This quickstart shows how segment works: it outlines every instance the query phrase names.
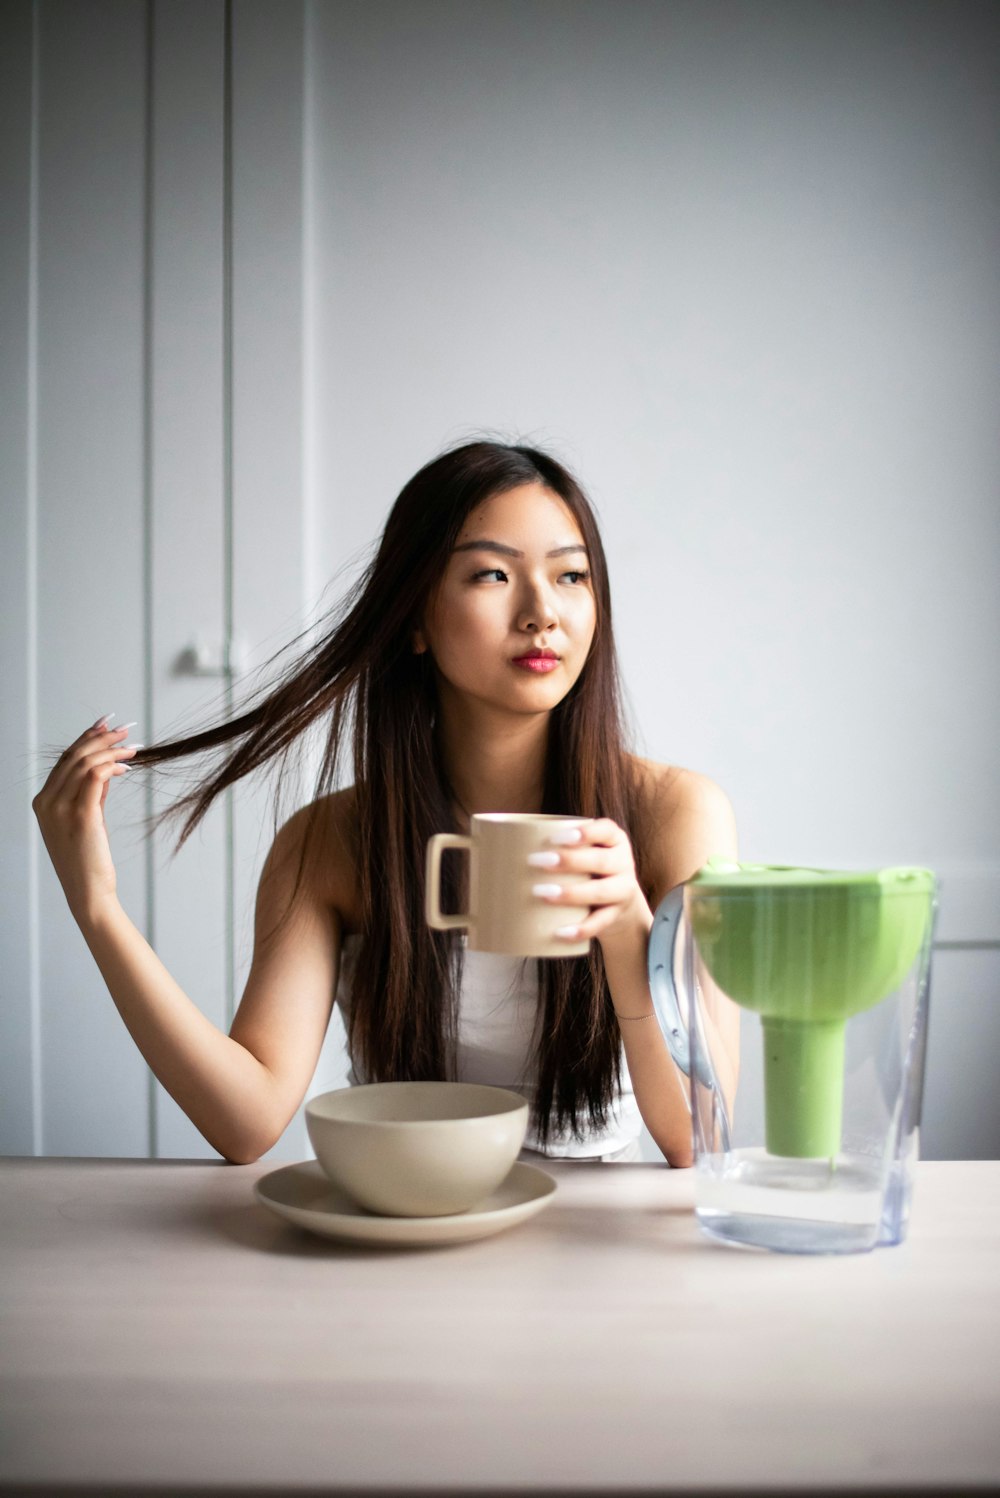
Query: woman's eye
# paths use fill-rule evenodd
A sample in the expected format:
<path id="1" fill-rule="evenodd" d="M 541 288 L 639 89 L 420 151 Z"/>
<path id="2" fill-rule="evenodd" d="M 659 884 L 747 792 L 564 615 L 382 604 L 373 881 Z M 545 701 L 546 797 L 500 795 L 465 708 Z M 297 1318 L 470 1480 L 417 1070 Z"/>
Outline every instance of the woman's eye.
<path id="1" fill-rule="evenodd" d="M 495 568 L 480 570 L 473 575 L 472 582 L 485 578 L 497 577 L 506 580 L 507 574 L 503 569 Z M 563 577 L 568 577 L 574 580 L 574 587 L 590 577 L 589 570 L 573 570 L 562 574 Z"/>

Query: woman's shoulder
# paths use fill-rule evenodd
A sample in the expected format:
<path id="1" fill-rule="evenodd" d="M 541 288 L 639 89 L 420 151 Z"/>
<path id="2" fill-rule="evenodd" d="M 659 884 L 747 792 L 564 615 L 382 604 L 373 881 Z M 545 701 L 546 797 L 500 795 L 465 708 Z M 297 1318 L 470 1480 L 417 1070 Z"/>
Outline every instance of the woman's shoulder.
<path id="1" fill-rule="evenodd" d="M 707 775 L 686 767 L 662 764 L 635 756 L 629 756 L 639 788 L 641 821 L 648 832 L 647 844 L 652 863 L 652 875 L 658 899 L 668 890 L 692 877 L 715 854 L 738 858 L 735 814 L 728 795 L 720 785 Z"/>
<path id="2" fill-rule="evenodd" d="M 357 874 L 356 787 L 350 786 L 316 799 L 296 811 L 279 830 L 275 844 L 297 857 L 307 855 L 309 873 L 318 899 L 337 911 L 345 934 L 360 929 L 360 905 Z"/>
<path id="3" fill-rule="evenodd" d="M 707 775 L 686 767 L 664 764 L 635 755 L 629 755 L 628 759 L 636 779 L 645 810 L 654 812 L 659 816 L 671 816 L 688 811 L 693 807 L 705 807 L 714 804 L 721 808 L 730 806 L 729 798 L 721 786 Z"/>
<path id="4" fill-rule="evenodd" d="M 283 824 L 278 835 L 290 843 L 301 843 L 307 835 L 319 838 L 323 843 L 353 842 L 356 823 L 356 787 L 353 785 L 320 797 L 298 809 Z"/>

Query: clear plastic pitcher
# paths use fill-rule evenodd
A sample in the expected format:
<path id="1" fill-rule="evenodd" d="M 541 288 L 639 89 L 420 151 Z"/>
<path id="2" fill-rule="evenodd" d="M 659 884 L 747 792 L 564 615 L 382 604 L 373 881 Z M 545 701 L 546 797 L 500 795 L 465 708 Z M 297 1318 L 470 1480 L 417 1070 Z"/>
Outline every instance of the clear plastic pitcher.
<path id="1" fill-rule="evenodd" d="M 863 873 L 712 861 L 687 884 L 671 892 L 657 909 L 649 945 L 649 977 L 654 1006 L 674 1060 L 690 1079 L 696 1213 L 704 1232 L 723 1241 L 795 1253 L 854 1252 L 902 1242 L 907 1229 L 914 1165 L 918 1157 L 929 999 L 931 949 L 937 909 L 937 881 L 926 868 L 893 868 Z"/>

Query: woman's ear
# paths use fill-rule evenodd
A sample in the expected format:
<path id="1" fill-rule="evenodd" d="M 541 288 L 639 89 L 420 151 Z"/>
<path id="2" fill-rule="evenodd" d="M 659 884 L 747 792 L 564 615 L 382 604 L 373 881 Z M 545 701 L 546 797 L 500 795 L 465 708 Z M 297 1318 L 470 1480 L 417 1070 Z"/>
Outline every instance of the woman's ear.
<path id="1" fill-rule="evenodd" d="M 421 654 L 426 652 L 428 647 L 421 630 L 415 630 L 412 637 L 413 651 L 414 654 Z"/>

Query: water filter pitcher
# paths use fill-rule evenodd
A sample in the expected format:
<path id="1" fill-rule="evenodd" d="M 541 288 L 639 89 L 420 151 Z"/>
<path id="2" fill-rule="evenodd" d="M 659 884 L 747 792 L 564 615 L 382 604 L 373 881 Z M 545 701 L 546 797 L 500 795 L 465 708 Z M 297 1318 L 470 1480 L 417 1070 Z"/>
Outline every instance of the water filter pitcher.
<path id="1" fill-rule="evenodd" d="M 690 1079 L 697 1217 L 712 1238 L 789 1252 L 849 1252 L 900 1242 L 905 1235 L 918 1141 L 928 1014 L 931 948 L 938 887 L 929 869 L 904 867 L 858 872 L 740 863 L 714 857 L 689 883 L 670 893 L 656 911 L 649 947 L 649 980 L 657 1016 L 675 1061 Z"/>

